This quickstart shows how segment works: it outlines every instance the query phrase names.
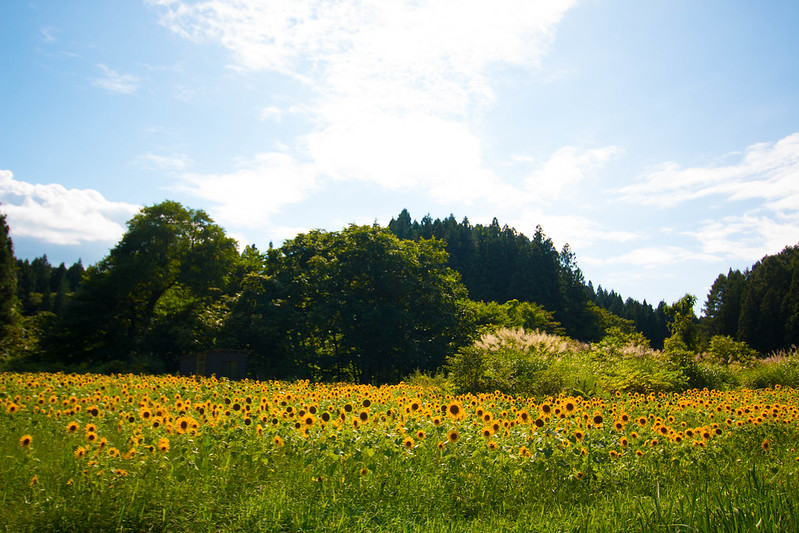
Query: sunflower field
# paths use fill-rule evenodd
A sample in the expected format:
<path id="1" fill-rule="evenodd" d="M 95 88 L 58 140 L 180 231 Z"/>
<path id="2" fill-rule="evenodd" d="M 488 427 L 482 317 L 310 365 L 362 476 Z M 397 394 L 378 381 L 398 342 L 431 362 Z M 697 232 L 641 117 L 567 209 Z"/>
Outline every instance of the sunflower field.
<path id="1" fill-rule="evenodd" d="M 0 378 L 0 482 L 3 486 L 0 524 L 7 531 L 584 531 L 611 530 L 708 531 L 799 531 L 799 391 L 789 387 L 728 391 L 692 390 L 681 393 L 620 394 L 587 398 L 578 396 L 514 397 L 498 393 L 451 396 L 432 388 L 401 384 L 377 387 L 362 385 L 243 381 L 165 376 L 40 373 L 1 373 Z"/>

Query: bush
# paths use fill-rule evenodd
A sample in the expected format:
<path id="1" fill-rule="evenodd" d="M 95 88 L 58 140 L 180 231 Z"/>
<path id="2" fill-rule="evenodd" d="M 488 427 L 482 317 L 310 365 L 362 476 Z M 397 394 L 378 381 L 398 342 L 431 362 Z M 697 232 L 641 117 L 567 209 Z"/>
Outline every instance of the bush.
<path id="1" fill-rule="evenodd" d="M 729 336 L 721 335 L 716 335 L 711 338 L 707 354 L 709 359 L 714 362 L 728 365 L 733 363 L 737 363 L 746 366 L 753 364 L 759 353 L 750 347 L 743 341 L 736 341 Z"/>
<path id="2" fill-rule="evenodd" d="M 741 374 L 741 381 L 744 386 L 751 388 L 766 388 L 781 385 L 793 387 L 799 387 L 799 350 L 794 346 L 788 351 L 775 352 L 769 358 L 758 361 L 752 366 L 743 370 Z"/>
<path id="3" fill-rule="evenodd" d="M 568 385 L 562 372 L 547 372 L 554 364 L 573 355 L 580 350 L 581 345 L 567 338 L 536 331 L 527 332 L 523 329 L 500 328 L 492 332 L 485 333 L 470 346 L 462 349 L 448 359 L 446 367 L 451 381 L 457 393 L 475 393 L 499 390 L 504 393 L 529 395 L 557 393 Z"/>

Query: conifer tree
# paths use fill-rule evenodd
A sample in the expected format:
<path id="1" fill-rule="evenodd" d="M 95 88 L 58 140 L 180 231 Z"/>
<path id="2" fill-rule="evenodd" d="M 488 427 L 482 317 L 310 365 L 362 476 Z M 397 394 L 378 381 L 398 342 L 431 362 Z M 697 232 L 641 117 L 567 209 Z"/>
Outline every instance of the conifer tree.
<path id="1" fill-rule="evenodd" d="M 5 342 L 15 324 L 16 286 L 15 263 L 12 240 L 10 236 L 5 214 L 0 213 L 0 351 L 5 351 Z"/>

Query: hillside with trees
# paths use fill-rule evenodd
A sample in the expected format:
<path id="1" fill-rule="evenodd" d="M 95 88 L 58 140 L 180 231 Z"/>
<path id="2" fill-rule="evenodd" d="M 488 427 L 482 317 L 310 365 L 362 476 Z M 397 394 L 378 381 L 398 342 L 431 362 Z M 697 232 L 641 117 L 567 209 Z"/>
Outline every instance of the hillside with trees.
<path id="1" fill-rule="evenodd" d="M 705 303 L 702 325 L 706 336 L 725 335 L 745 342 L 760 352 L 765 353 L 786 348 L 792 345 L 799 345 L 799 245 L 787 247 L 778 254 L 765 257 L 743 272 L 731 269 L 726 275 L 722 274 L 717 277 L 710 290 Z"/>
<path id="2" fill-rule="evenodd" d="M 645 301 L 641 303 L 629 298 L 625 301 L 613 291 L 605 291 L 601 286 L 595 291 L 591 282 L 587 283 L 577 264 L 576 256 L 567 244 L 559 252 L 540 226 L 536 227 L 533 237 L 529 238 L 495 219 L 489 226 L 473 225 L 465 218 L 459 224 L 451 214 L 448 218 L 432 220 L 428 215 L 420 221 L 412 220 L 408 210 L 403 210 L 387 227 L 400 238 L 413 240 L 435 238 L 446 242 L 449 255 L 448 265 L 460 273 L 471 299 L 481 301 L 505 302 L 511 300 L 534 302 L 552 312 L 556 320 L 561 323 L 567 335 L 583 341 L 599 340 L 609 326 L 622 326 L 643 332 L 655 347 L 661 347 L 668 333 L 663 301 L 656 310 Z M 620 317 L 628 322 L 619 322 Z"/>
<path id="3" fill-rule="evenodd" d="M 45 256 L 32 260 L 15 260 L 8 225 L 0 218 L 0 326 L 3 367 L 106 371 L 176 372 L 181 356 L 211 349 L 241 349 L 250 354 L 250 373 L 255 377 L 379 383 L 396 382 L 418 371 L 433 374 L 467 361 L 490 373 L 474 383 L 488 383 L 499 374 L 521 372 L 522 352 L 500 349 L 503 359 L 475 359 L 480 339 L 501 328 L 553 336 L 578 351 L 582 375 L 606 375 L 609 383 L 621 383 L 617 368 L 633 368 L 638 382 L 659 375 L 672 386 L 707 383 L 723 378 L 724 367 L 702 368 L 697 362 L 746 365 L 775 351 L 789 349 L 799 338 L 799 247 L 789 247 L 776 256 L 767 256 L 744 272 L 731 271 L 714 282 L 701 319 L 694 314 L 695 297 L 690 294 L 669 305 L 661 301 L 656 308 L 586 282 L 568 245 L 558 251 L 539 226 L 531 238 L 495 220 L 488 226 L 424 217 L 419 223 L 405 210 L 386 227 L 353 225 L 338 231 L 311 230 L 262 253 L 251 245 L 238 252 L 236 242 L 204 212 L 167 201 L 145 208 L 128 222 L 125 234 L 104 259 L 84 270 L 82 263 L 53 267 Z M 501 365 L 490 371 L 489 360 Z M 645 354 L 630 360 L 627 353 Z M 597 358 L 606 366 L 594 369 Z"/>

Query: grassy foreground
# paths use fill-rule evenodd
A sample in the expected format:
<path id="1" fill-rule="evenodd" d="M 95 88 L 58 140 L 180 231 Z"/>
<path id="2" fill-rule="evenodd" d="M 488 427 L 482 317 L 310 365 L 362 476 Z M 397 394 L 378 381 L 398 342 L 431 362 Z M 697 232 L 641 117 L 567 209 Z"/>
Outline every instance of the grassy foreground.
<path id="1" fill-rule="evenodd" d="M 0 373 L 0 522 L 7 531 L 615 531 L 799 531 L 799 391 L 789 388 L 717 392 L 693 390 L 679 394 L 623 394 L 606 398 L 556 397 L 532 399 L 495 394 L 450 396 L 403 384 L 383 387 L 275 382 L 238 382 L 173 377 Z"/>

